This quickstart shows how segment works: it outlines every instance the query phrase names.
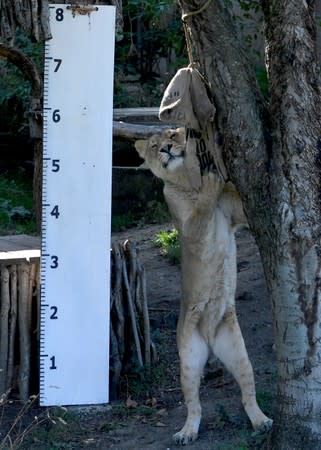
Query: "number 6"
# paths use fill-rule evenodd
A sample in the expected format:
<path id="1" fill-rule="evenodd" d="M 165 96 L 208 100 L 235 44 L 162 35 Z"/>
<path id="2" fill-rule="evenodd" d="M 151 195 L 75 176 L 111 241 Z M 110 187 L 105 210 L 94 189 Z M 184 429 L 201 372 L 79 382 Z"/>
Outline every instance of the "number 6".
<path id="1" fill-rule="evenodd" d="M 57 109 L 53 111 L 52 118 L 55 123 L 59 122 L 61 118 L 60 113 L 59 115 L 60 110 L 58 109 Z"/>

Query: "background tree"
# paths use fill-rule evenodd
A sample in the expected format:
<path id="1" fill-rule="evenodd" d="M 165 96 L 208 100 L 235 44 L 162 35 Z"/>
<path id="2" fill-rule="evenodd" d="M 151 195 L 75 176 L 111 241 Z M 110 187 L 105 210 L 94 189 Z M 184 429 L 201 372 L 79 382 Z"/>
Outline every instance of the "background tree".
<path id="1" fill-rule="evenodd" d="M 31 86 L 30 95 L 29 122 L 30 136 L 34 141 L 34 206 L 38 226 L 40 229 L 41 211 L 41 168 L 42 146 L 42 77 L 33 59 L 16 46 L 16 31 L 20 30 L 37 41 L 41 39 L 46 39 L 50 37 L 50 32 L 48 22 L 48 2 L 39 0 L 31 2 L 27 0 L 15 1 L 9 2 L 4 0 L 0 2 L 0 57 L 5 58 L 10 63 L 14 64 L 21 72 L 24 78 L 29 81 Z"/>
<path id="2" fill-rule="evenodd" d="M 200 0 L 179 0 L 193 44 L 194 55 L 201 71 L 210 82 L 212 95 L 217 111 L 218 126 L 223 138 L 224 156 L 229 175 L 240 193 L 249 223 L 260 249 L 273 308 L 278 376 L 278 409 L 274 427 L 273 448 L 286 449 L 321 448 L 321 256 L 321 162 L 320 77 L 317 54 L 316 1 L 284 0 L 242 1 L 243 7 L 254 7 L 262 12 L 264 20 L 265 53 L 269 83 L 270 97 L 266 103 L 257 85 L 254 68 L 248 59 L 237 36 L 231 12 L 231 2 L 223 0 L 204 1 Z"/>
<path id="3" fill-rule="evenodd" d="M 19 36 L 28 37 L 32 41 L 40 42 L 51 38 L 49 26 L 49 11 L 48 0 L 0 0 L 0 58 L 4 58 L 10 63 L 16 66 L 21 72 L 23 76 L 30 84 L 29 112 L 28 112 L 30 136 L 34 143 L 34 166 L 33 189 L 33 198 L 34 208 L 38 230 L 40 232 L 41 220 L 41 197 L 42 167 L 42 64 L 37 65 L 34 58 L 20 48 L 19 43 Z M 66 1 L 54 0 L 50 3 L 105 4 L 112 4 L 116 5 L 116 32 L 120 33 L 122 29 L 122 0 L 101 1 L 97 0 L 81 1 L 74 2 Z"/>

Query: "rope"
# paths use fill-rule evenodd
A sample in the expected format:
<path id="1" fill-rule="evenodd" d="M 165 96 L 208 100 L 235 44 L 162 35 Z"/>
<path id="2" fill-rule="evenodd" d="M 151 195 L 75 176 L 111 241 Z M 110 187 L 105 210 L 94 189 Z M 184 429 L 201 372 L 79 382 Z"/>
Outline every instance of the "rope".
<path id="1" fill-rule="evenodd" d="M 187 19 L 191 17 L 199 14 L 205 10 L 208 7 L 212 0 L 207 0 L 200 9 L 183 14 L 182 18 L 183 22 Z"/>
<path id="2" fill-rule="evenodd" d="M 193 11 L 183 14 L 182 17 L 183 25 L 185 36 L 190 67 L 195 68 L 195 63 L 193 57 L 192 42 L 192 38 L 191 31 L 188 25 L 188 19 L 189 19 L 194 16 L 199 14 L 205 10 L 208 7 L 212 0 L 208 0 L 197 10 Z"/>

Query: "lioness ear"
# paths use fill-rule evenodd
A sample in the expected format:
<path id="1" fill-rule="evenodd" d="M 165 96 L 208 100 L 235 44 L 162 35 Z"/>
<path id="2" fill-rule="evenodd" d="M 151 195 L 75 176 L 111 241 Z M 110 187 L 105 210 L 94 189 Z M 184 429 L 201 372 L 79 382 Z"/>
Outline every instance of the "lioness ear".
<path id="1" fill-rule="evenodd" d="M 180 144 L 184 144 L 185 142 L 185 128 L 183 127 L 178 127 L 176 131 L 176 141 Z"/>
<path id="2" fill-rule="evenodd" d="M 148 141 L 146 140 L 139 140 L 135 141 L 135 147 L 141 158 L 145 159 L 148 145 Z"/>

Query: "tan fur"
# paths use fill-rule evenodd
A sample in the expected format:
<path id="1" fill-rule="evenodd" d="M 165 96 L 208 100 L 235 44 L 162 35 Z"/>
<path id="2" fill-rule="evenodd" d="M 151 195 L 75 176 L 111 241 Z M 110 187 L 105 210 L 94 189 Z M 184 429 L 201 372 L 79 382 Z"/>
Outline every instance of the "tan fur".
<path id="1" fill-rule="evenodd" d="M 240 199 L 232 183 L 224 184 L 216 173 L 209 173 L 203 176 L 201 189 L 196 190 L 189 181 L 188 162 L 189 155 L 184 153 L 184 129 L 178 130 L 168 130 L 161 135 L 152 136 L 148 141 L 136 141 L 136 148 L 141 157 L 145 159 L 145 166 L 149 167 L 153 173 L 164 181 L 164 194 L 180 238 L 181 249 L 182 295 L 177 332 L 177 340 L 180 359 L 181 383 L 187 409 L 187 419 L 181 431 L 173 435 L 176 443 L 185 445 L 197 438 L 201 415 L 201 407 L 199 399 L 199 387 L 203 369 L 210 355 L 216 355 L 234 376 L 241 389 L 243 405 L 255 429 L 269 429 L 273 422 L 262 413 L 257 404 L 252 366 L 249 360 L 235 310 L 236 268 L 236 247 L 234 234 L 238 225 L 246 223 Z"/>

